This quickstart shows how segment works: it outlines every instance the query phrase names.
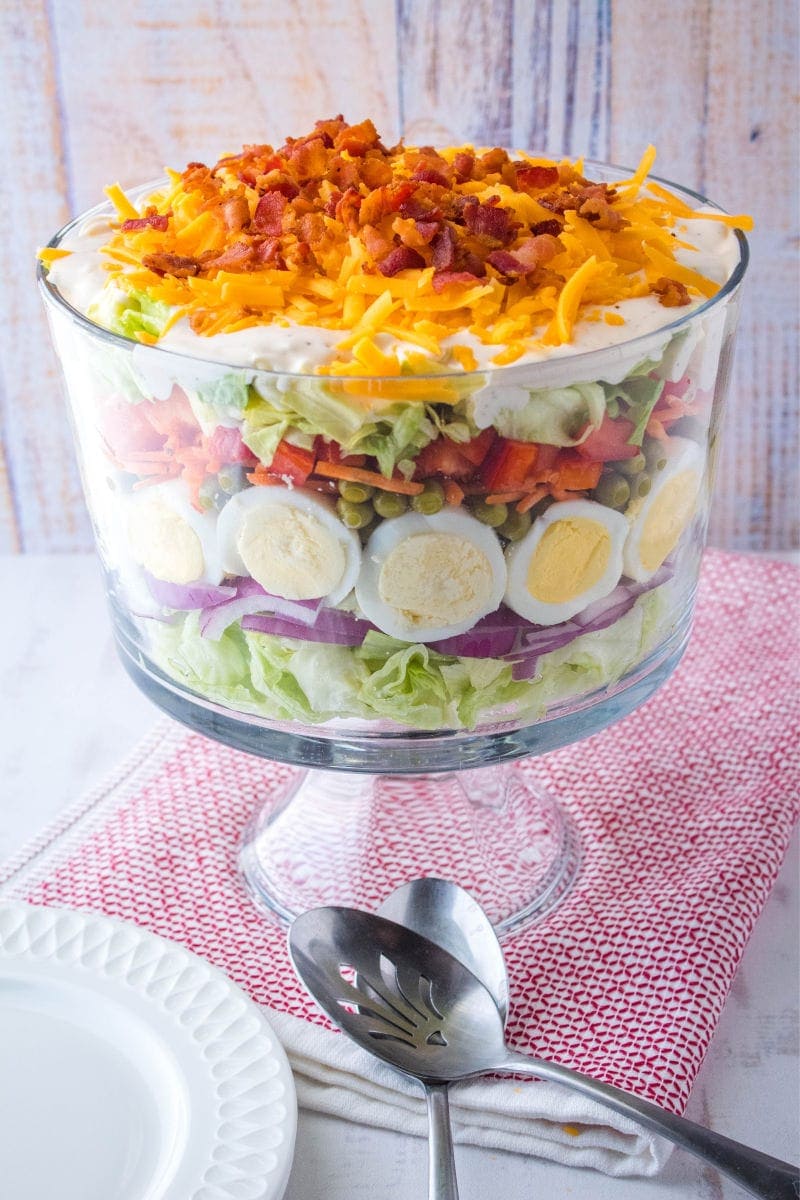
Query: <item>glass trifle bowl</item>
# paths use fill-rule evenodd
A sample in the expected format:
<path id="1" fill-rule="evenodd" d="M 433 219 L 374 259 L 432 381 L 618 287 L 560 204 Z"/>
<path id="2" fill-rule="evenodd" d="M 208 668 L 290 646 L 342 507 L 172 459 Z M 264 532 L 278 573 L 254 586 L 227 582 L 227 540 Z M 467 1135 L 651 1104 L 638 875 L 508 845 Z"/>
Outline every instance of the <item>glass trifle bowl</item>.
<path id="1" fill-rule="evenodd" d="M 241 750 L 300 767 L 282 797 L 269 796 L 243 833 L 240 866 L 256 902 L 282 920 L 319 903 L 374 903 L 415 874 L 443 874 L 467 884 L 502 932 L 542 916 L 566 893 L 579 868 L 580 848 L 559 802 L 511 767 L 512 761 L 581 740 L 629 713 L 654 693 L 680 660 L 689 635 L 747 248 L 740 224 L 694 193 L 649 179 L 647 157 L 637 172 L 490 150 L 383 147 L 368 122 L 352 127 L 338 119 L 281 148 L 250 147 L 210 168 L 197 164 L 126 196 L 115 184 L 104 204 L 63 228 L 41 255 L 40 282 L 66 383 L 84 486 L 104 570 L 115 637 L 125 669 L 156 705 L 191 728 Z"/>

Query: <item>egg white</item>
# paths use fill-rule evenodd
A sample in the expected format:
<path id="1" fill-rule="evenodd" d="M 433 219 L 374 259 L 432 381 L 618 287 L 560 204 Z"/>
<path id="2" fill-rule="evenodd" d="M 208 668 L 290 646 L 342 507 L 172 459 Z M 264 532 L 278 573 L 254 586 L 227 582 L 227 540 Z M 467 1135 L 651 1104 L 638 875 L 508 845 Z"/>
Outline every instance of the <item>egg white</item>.
<path id="1" fill-rule="evenodd" d="M 459 635 L 471 629 L 480 618 L 497 609 L 502 599 L 506 581 L 506 566 L 499 540 L 493 531 L 465 512 L 450 510 L 431 515 L 411 513 L 382 522 L 372 535 L 365 549 L 362 567 L 356 586 L 356 599 L 365 617 L 388 635 L 408 642 L 432 642 Z M 421 547 L 409 544 L 411 539 L 430 534 L 438 536 L 425 542 L 440 557 L 441 568 L 424 578 L 414 567 L 414 555 Z M 447 588 L 453 589 L 453 609 L 461 614 L 453 619 L 429 614 L 428 620 L 420 609 L 429 606 L 440 612 L 448 607 Z M 408 555 L 409 574 L 402 580 L 391 576 L 395 555 Z M 391 598 L 399 583 L 406 599 L 412 596 L 412 605 L 419 601 L 419 608 L 405 608 Z M 480 584 L 480 594 L 473 594 L 472 587 Z"/>
<path id="2" fill-rule="evenodd" d="M 123 498 L 117 525 L 123 558 L 136 563 L 156 578 L 176 584 L 206 583 L 216 585 L 222 580 L 224 573 L 217 545 L 215 512 L 199 512 L 192 504 L 187 487 L 182 480 L 176 479 L 152 485 Z"/>
<path id="3" fill-rule="evenodd" d="M 537 519 L 523 538 L 506 549 L 508 582 L 504 598 L 506 605 L 521 616 L 539 625 L 553 625 L 569 619 L 614 590 L 622 574 L 624 541 L 628 531 L 628 525 L 623 515 L 594 501 L 579 499 L 554 503 Z M 587 520 L 604 527 L 609 537 L 609 554 L 607 563 L 601 575 L 594 584 L 577 589 L 574 594 L 558 602 L 547 601 L 532 594 L 528 586 L 528 574 L 535 555 L 547 531 L 560 521 Z"/>
<path id="4" fill-rule="evenodd" d="M 254 577 L 270 594 L 282 594 L 270 573 L 257 566 L 258 576 L 248 566 L 255 566 L 252 557 L 246 561 L 247 553 L 244 549 L 243 535 L 246 528 L 250 531 L 248 537 L 258 537 L 259 524 L 266 547 L 268 547 L 270 516 L 280 521 L 290 509 L 311 519 L 318 535 L 320 525 L 327 541 L 327 549 L 337 562 L 341 556 L 342 566 L 337 578 L 323 594 L 316 590 L 310 566 L 306 574 L 303 598 L 321 598 L 326 605 L 332 606 L 344 599 L 353 590 L 361 564 L 361 543 L 356 533 L 348 528 L 339 520 L 332 502 L 317 494 L 282 486 L 259 487 L 253 486 L 233 495 L 220 512 L 217 521 L 217 539 L 222 563 L 228 573 Z M 303 575 L 303 565 L 299 558 L 292 565 L 296 573 Z M 254 528 L 253 518 L 259 523 Z"/>
<path id="5" fill-rule="evenodd" d="M 646 496 L 631 503 L 625 513 L 629 527 L 623 557 L 625 575 L 638 582 L 645 582 L 652 577 L 675 547 L 695 513 L 703 479 L 704 457 L 702 448 L 696 443 L 684 438 L 673 437 L 664 443 L 664 453 L 667 459 L 666 465 L 659 471 L 653 473 L 651 489 Z M 659 514 L 671 520 L 671 533 L 659 548 L 653 547 L 651 533 L 653 520 L 666 505 L 672 511 Z M 680 476 L 680 483 L 673 482 Z"/>

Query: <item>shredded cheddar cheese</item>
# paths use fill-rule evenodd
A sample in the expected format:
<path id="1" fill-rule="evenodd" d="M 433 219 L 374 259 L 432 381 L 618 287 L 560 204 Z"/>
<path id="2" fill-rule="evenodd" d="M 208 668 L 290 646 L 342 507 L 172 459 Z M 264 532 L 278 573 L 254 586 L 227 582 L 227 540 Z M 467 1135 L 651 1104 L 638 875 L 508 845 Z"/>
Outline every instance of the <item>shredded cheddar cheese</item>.
<path id="1" fill-rule="evenodd" d="M 719 285 L 675 260 L 675 224 L 698 215 L 741 229 L 752 227 L 748 217 L 694 211 L 648 177 L 656 152 L 649 146 L 633 176 L 614 185 L 584 179 L 582 162 L 557 161 L 498 149 L 384 147 L 370 121 L 350 126 L 339 117 L 278 148 L 251 145 L 210 167 L 193 163 L 181 174 L 169 171 L 167 185 L 137 209 L 117 183 L 105 189 L 117 215 L 105 251 L 110 280 L 119 288 L 138 292 L 174 308 L 168 326 L 185 317 L 196 334 L 207 336 L 263 323 L 317 325 L 342 332 L 335 358 L 321 373 L 394 377 L 404 369 L 393 346 L 402 341 L 470 371 L 478 365 L 473 351 L 454 338 L 465 331 L 497 351 L 492 360 L 497 366 L 515 361 L 534 343 L 569 344 L 577 321 L 630 298 L 652 294 L 676 305 L 715 295 Z M 608 324 L 624 323 L 619 313 L 605 311 Z M 52 261 L 58 251 L 44 251 L 44 261 Z"/>

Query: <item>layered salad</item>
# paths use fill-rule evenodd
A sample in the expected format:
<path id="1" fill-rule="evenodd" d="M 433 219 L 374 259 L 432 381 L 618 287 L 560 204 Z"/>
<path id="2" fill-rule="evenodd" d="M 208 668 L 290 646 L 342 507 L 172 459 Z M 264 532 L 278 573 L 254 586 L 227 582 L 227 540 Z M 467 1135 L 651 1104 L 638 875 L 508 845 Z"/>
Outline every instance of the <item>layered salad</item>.
<path id="1" fill-rule="evenodd" d="M 281 146 L 250 145 L 210 166 L 198 162 L 135 194 L 106 188 L 110 204 L 71 224 L 41 255 L 54 334 L 69 385 L 89 502 L 117 606 L 132 624 L 144 657 L 183 689 L 235 712 L 314 725 L 356 719 L 399 729 L 452 730 L 540 720 L 568 701 L 615 687 L 673 635 L 690 605 L 704 527 L 717 386 L 733 326 L 727 298 L 749 219 L 693 203 L 650 178 L 652 148 L 629 175 L 497 148 L 385 146 L 370 120 L 349 126 L 340 116 Z"/>

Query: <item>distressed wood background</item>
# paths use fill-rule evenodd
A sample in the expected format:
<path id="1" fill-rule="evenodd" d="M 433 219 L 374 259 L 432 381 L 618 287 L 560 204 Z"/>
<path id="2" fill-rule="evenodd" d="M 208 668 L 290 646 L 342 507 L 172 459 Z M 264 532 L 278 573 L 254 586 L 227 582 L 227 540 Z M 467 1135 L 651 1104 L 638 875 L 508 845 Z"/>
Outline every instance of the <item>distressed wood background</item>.
<path id="1" fill-rule="evenodd" d="M 649 140 L 659 148 L 657 172 L 704 192 L 731 210 L 752 212 L 757 222 L 712 524 L 711 540 L 728 548 L 787 549 L 798 545 L 797 133 L 798 5 L 793 0 L 284 0 L 53 0 L 0 0 L 0 260 L 4 289 L 0 334 L 0 553 L 88 550 L 91 540 L 55 364 L 33 279 L 33 253 L 68 217 L 96 202 L 106 181 L 134 184 L 193 159 L 211 160 L 246 141 L 278 141 L 339 110 L 354 122 L 370 114 L 387 140 L 492 143 L 635 163 Z"/>

